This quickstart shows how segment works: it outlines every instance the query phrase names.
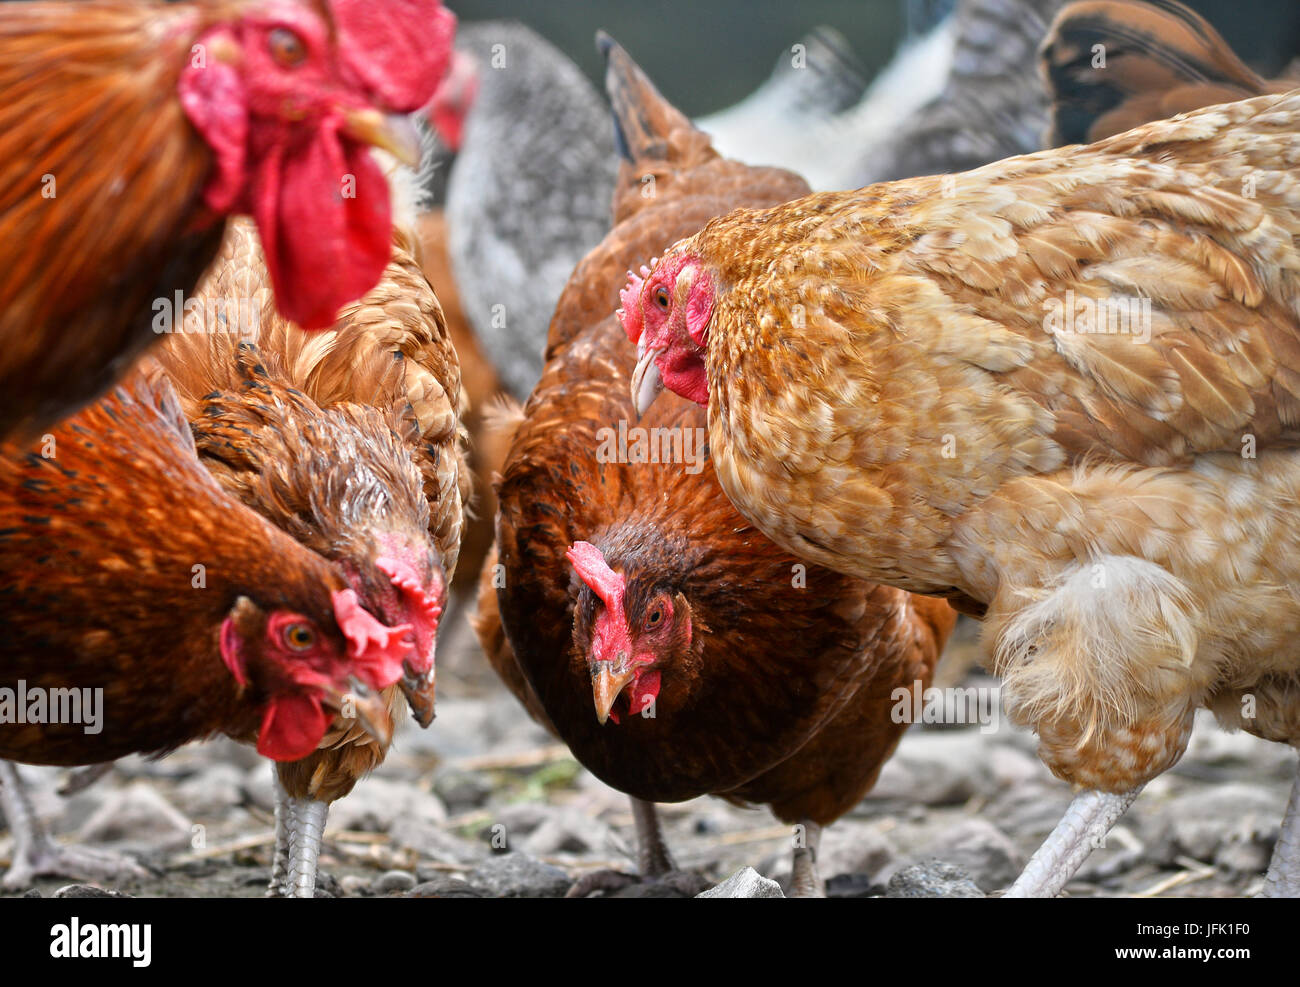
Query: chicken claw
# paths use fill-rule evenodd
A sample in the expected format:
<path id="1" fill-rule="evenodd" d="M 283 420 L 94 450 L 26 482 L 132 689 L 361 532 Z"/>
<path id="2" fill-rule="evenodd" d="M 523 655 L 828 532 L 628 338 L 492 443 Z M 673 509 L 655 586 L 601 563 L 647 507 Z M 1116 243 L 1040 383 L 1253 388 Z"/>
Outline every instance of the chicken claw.
<path id="1" fill-rule="evenodd" d="M 91 879 L 112 882 L 147 878 L 151 873 L 130 857 L 80 846 L 64 846 L 53 841 L 38 819 L 29 797 L 14 765 L 6 761 L 0 761 L 0 804 L 12 835 L 14 846 L 10 868 L 0 880 L 0 886 L 9 889 L 29 888 L 35 878 L 43 876 L 65 877 L 82 880 Z"/>

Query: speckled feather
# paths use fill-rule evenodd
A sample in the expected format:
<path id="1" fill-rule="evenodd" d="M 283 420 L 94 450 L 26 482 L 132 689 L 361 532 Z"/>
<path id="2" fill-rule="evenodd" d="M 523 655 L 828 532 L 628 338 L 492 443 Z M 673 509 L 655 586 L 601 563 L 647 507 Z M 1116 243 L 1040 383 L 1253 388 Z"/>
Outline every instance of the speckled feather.
<path id="1" fill-rule="evenodd" d="M 397 232 L 392 260 L 380 283 L 358 302 L 344 309 L 335 329 L 307 334 L 274 312 L 266 268 L 252 223 L 232 220 L 221 252 L 195 294 L 204 311 L 190 314 L 186 332 L 169 338 L 159 357 L 176 380 L 203 459 L 225 489 L 305 545 L 364 574 L 373 571 L 375 531 L 396 532 L 409 544 L 429 543 L 450 579 L 456 567 L 468 477 L 459 423 L 460 367 L 447 335 L 438 301 L 416 262 L 408 234 Z M 278 766 L 288 794 L 331 801 L 347 794 L 358 779 L 382 761 L 385 751 L 355 723 L 338 720 L 312 757 Z M 386 693 L 390 714 L 402 718 L 406 703 L 395 686 Z M 251 299 L 257 318 L 237 325 L 239 301 Z M 214 303 L 219 300 L 230 306 L 223 317 Z"/>

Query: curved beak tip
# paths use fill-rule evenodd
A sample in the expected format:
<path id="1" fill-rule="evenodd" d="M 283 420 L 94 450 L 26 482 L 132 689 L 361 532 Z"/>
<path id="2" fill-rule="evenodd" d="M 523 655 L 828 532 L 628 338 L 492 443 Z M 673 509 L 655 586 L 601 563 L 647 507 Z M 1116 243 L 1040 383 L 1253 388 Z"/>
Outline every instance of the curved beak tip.
<path id="1" fill-rule="evenodd" d="M 650 348 L 639 354 L 637 363 L 631 381 L 631 394 L 638 416 L 643 416 L 663 388 L 662 376 L 656 361 L 664 350 L 657 348 Z"/>
<path id="2" fill-rule="evenodd" d="M 635 677 L 634 670 L 618 673 L 613 672 L 607 662 L 603 665 L 593 680 L 593 696 L 598 722 L 603 726 L 609 718 L 612 708 L 621 692 Z"/>
<path id="3" fill-rule="evenodd" d="M 412 168 L 418 168 L 421 160 L 421 142 L 419 133 L 409 115 L 399 114 L 384 114 L 376 109 L 368 109 L 348 111 L 345 115 L 345 133 L 356 140 L 377 147 L 393 155 L 398 161 Z"/>

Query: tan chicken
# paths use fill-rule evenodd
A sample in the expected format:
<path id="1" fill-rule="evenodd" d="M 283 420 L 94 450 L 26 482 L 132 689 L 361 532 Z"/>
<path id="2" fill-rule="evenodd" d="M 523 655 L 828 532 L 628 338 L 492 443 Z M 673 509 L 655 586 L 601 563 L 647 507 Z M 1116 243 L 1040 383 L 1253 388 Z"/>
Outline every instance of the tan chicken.
<path id="1" fill-rule="evenodd" d="M 1300 92 L 1216 106 L 1099 142 L 1009 159 L 972 172 L 809 196 L 772 209 L 736 211 L 680 243 L 626 290 L 624 324 L 640 348 L 632 392 L 643 409 L 663 385 L 709 407 L 710 448 L 721 484 L 739 511 L 780 545 L 812 562 L 916 592 L 945 595 L 987 615 L 983 637 L 1012 719 L 1038 732 L 1040 756 L 1056 774 L 1084 791 L 1010 893 L 1053 896 L 1146 782 L 1179 760 L 1197 707 L 1211 707 L 1224 725 L 1294 746 L 1300 739 L 1300 453 L 1300 178 Z M 1300 895 L 1300 792 L 1293 795 L 1265 887 L 1271 895 Z"/>
<path id="2" fill-rule="evenodd" d="M 416 260 L 413 233 L 397 227 L 392 259 L 376 287 L 343 311 L 335 328 L 311 335 L 276 315 L 257 231 L 246 221 L 231 221 L 223 248 L 200 287 L 184 333 L 171 337 L 158 353 L 177 385 L 202 459 L 226 491 L 341 568 L 367 609 L 414 628 L 402 687 L 421 726 L 433 720 L 434 649 L 450 580 L 457 564 L 468 479 L 460 427 L 460 371 L 439 304 Z M 300 761 L 276 764 L 277 836 L 270 894 L 311 896 L 327 809 L 383 760 L 387 748 L 351 724 L 338 719 L 315 753 Z M 385 693 L 390 714 L 399 715 L 403 697 L 396 686 Z"/>

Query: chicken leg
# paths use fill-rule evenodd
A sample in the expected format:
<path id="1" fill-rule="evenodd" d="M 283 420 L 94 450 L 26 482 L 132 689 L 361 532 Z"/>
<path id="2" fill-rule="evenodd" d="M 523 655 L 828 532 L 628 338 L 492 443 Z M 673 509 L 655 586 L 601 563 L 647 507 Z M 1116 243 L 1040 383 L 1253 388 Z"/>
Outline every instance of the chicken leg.
<path id="1" fill-rule="evenodd" d="M 109 881 L 146 878 L 150 873 L 129 857 L 79 846 L 66 846 L 55 843 L 37 817 L 33 806 L 14 764 L 7 761 L 0 761 L 0 805 L 13 837 L 13 850 L 11 866 L 0 882 L 3 887 L 13 889 L 28 888 L 37 876 L 52 876 Z"/>
<path id="2" fill-rule="evenodd" d="M 1077 795 L 1056 827 L 1029 861 L 1021 875 L 1002 896 L 1009 898 L 1049 898 L 1057 895 L 1103 837 L 1127 810 L 1141 790 L 1141 786 L 1129 792 L 1118 794 L 1086 790 Z"/>
<path id="3" fill-rule="evenodd" d="M 805 820 L 796 829 L 802 828 L 802 840 L 797 838 L 793 852 L 792 871 L 790 886 L 790 897 L 805 898 L 826 898 L 825 886 L 819 874 L 816 862 L 823 828 L 817 823 Z"/>
<path id="4" fill-rule="evenodd" d="M 693 873 L 679 871 L 672 858 L 662 833 L 654 803 L 629 796 L 636 833 L 639 876 L 608 869 L 591 872 L 580 877 L 568 890 L 565 897 L 582 898 L 598 890 L 609 893 L 639 883 L 659 882 L 692 896 L 710 885 Z"/>
<path id="5" fill-rule="evenodd" d="M 276 766 L 272 763 L 275 797 L 275 842 L 271 877 L 267 897 L 285 897 L 314 898 L 319 857 L 329 805 L 323 801 L 289 796 L 281 784 Z"/>
<path id="6" fill-rule="evenodd" d="M 1300 897 L 1300 770 L 1298 770 L 1282 823 L 1281 830 L 1266 877 L 1261 896 L 1295 898 Z"/>

